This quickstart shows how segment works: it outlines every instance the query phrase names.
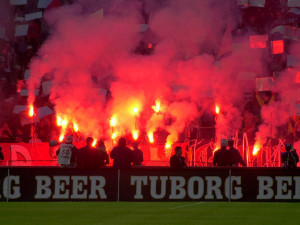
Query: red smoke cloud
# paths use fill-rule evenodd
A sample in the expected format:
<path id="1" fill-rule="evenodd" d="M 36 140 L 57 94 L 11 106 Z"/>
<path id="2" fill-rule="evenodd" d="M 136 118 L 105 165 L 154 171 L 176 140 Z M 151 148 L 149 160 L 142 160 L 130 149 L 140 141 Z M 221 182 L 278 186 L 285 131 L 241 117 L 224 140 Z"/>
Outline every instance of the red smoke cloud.
<path id="1" fill-rule="evenodd" d="M 229 24 L 230 4 L 218 1 L 199 1 L 195 0 L 183 1 L 177 0 L 163 6 L 159 4 L 148 4 L 146 10 L 150 12 L 149 21 L 149 30 L 144 34 L 139 31 L 139 24 L 144 23 L 139 12 L 141 8 L 139 1 L 82 1 L 70 6 L 64 6 L 49 12 L 46 18 L 52 28 L 52 34 L 40 49 L 38 57 L 33 60 L 30 67 L 31 75 L 29 82 L 30 95 L 28 100 L 29 104 L 34 101 L 33 90 L 43 76 L 47 75 L 53 78 L 53 83 L 50 98 L 55 105 L 56 113 L 78 124 L 80 131 L 85 135 L 91 135 L 95 137 L 110 137 L 112 132 L 109 123 L 111 117 L 115 116 L 118 121 L 114 130 L 120 135 L 131 132 L 135 129 L 145 129 L 152 132 L 159 127 L 166 129 L 170 134 L 167 139 L 170 143 L 175 142 L 187 123 L 199 116 L 198 109 L 214 103 L 220 104 L 221 112 L 216 121 L 217 136 L 233 136 L 236 130 L 241 127 L 241 104 L 245 87 L 249 88 L 249 84 L 239 77 L 240 72 L 259 72 L 263 70 L 259 52 L 250 50 L 248 37 L 243 37 L 238 40 L 239 47 L 235 49 L 228 56 L 220 57 L 216 62 L 218 52 L 222 50 L 220 45 L 225 28 L 234 28 L 234 24 Z M 144 56 L 135 54 L 134 50 L 142 38 L 153 38 L 155 49 L 153 54 Z M 110 89 L 113 99 L 105 106 L 99 88 Z M 161 102 L 162 106 L 161 114 L 156 113 L 152 108 L 158 98 Z M 164 115 L 172 118 L 173 124 L 164 125 Z M 104 17 L 95 12 L 104 7 Z M 139 111 L 134 112 L 135 106 Z"/>

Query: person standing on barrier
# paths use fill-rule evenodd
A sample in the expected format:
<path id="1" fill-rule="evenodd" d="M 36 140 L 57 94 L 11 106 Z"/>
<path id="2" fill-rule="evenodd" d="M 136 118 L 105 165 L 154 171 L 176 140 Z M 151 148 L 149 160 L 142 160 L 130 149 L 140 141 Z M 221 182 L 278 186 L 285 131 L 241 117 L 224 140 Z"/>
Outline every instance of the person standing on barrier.
<path id="1" fill-rule="evenodd" d="M 289 169 L 298 167 L 297 166 L 298 161 L 299 163 L 299 157 L 296 151 L 292 146 L 291 144 L 287 143 L 285 146 L 285 148 L 286 152 L 282 153 L 281 154 L 281 160 L 283 164 L 283 167 Z"/>
<path id="2" fill-rule="evenodd" d="M 140 150 L 138 146 L 139 144 L 139 143 L 135 141 L 135 142 L 132 143 L 133 149 L 132 153 L 133 157 L 133 166 L 138 166 L 142 165 L 143 159 L 143 154 L 142 150 Z"/>
<path id="3" fill-rule="evenodd" d="M 56 153 L 56 154 L 58 157 L 58 162 L 56 162 L 62 166 L 60 167 L 67 167 L 71 168 L 75 167 L 75 163 L 77 151 L 78 151 L 76 147 L 72 144 L 73 140 L 73 137 L 71 136 L 67 136 L 64 142 L 65 143 L 62 143 Z"/>
<path id="4" fill-rule="evenodd" d="M 113 166 L 114 168 L 123 169 L 127 169 L 131 168 L 131 163 L 133 162 L 133 158 L 132 151 L 130 148 L 126 147 L 126 139 L 124 138 L 120 138 L 118 142 L 118 146 L 114 147 L 111 152 L 110 155 L 110 157 L 114 160 L 113 162 Z"/>
<path id="5" fill-rule="evenodd" d="M 171 155 L 170 162 L 170 164 L 171 168 L 176 169 L 182 169 L 187 167 L 186 162 L 185 164 L 185 159 L 182 155 L 182 148 L 181 146 L 177 146 L 176 148 L 175 146 L 175 153 L 172 157 Z"/>
<path id="6" fill-rule="evenodd" d="M 213 158 L 213 165 L 216 166 L 230 166 L 232 165 L 230 152 L 226 149 L 227 147 L 227 141 L 226 139 L 222 139 L 221 142 L 221 148 L 215 151 Z"/>
<path id="7" fill-rule="evenodd" d="M 234 141 L 231 139 L 229 139 L 228 142 L 229 151 L 231 160 L 231 166 L 237 167 L 240 164 L 245 167 L 246 167 L 246 164 L 240 154 L 239 150 L 233 147 L 234 145 Z"/>

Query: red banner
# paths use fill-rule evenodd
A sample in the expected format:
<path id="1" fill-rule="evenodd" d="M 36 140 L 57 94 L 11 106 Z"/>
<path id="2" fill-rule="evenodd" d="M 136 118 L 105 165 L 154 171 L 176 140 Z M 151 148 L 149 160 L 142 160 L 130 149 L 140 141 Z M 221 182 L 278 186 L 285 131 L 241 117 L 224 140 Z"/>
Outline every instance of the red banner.
<path id="1" fill-rule="evenodd" d="M 55 153 L 58 146 L 54 148 L 50 148 L 48 143 L 1 143 L 2 151 L 4 155 L 4 160 L 0 161 L 0 165 L 5 166 L 57 166 L 57 158 Z"/>

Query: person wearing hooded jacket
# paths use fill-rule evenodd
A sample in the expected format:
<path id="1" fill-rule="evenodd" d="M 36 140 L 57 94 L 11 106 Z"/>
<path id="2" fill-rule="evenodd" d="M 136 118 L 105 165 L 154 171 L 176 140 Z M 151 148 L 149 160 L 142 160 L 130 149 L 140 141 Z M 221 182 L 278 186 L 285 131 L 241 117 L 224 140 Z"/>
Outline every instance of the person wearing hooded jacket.
<path id="1" fill-rule="evenodd" d="M 56 153 L 56 154 L 58 157 L 58 162 L 56 162 L 62 166 L 60 167 L 65 167 L 74 168 L 75 166 L 76 155 L 78 150 L 77 149 L 72 143 L 73 141 L 73 137 L 71 136 L 67 136 L 65 140 L 60 146 Z"/>

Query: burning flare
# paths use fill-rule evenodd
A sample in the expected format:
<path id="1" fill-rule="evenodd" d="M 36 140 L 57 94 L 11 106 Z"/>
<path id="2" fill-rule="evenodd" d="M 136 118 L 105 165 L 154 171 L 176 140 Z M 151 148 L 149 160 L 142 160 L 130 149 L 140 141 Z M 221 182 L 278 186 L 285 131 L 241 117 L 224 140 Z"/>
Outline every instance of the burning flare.
<path id="1" fill-rule="evenodd" d="M 215 111 L 217 115 L 218 114 L 220 113 L 220 108 L 217 104 L 215 107 Z"/>
<path id="2" fill-rule="evenodd" d="M 111 127 L 115 127 L 117 123 L 116 117 L 114 116 L 113 116 L 110 121 L 110 125 Z"/>
<path id="3" fill-rule="evenodd" d="M 153 132 L 148 132 L 148 138 L 150 143 L 154 143 L 154 139 Z"/>
<path id="4" fill-rule="evenodd" d="M 170 149 L 172 145 L 170 142 L 167 142 L 165 145 L 165 149 Z"/>
<path id="5" fill-rule="evenodd" d="M 78 124 L 74 123 L 73 124 L 73 129 L 76 133 L 77 132 L 79 131 Z"/>
<path id="6" fill-rule="evenodd" d="M 95 147 L 97 142 L 97 138 L 96 140 L 95 138 L 92 144 L 92 147 Z"/>
<path id="7" fill-rule="evenodd" d="M 152 106 L 152 108 L 157 114 L 160 110 L 161 103 L 160 100 L 156 100 L 155 103 L 157 105 Z"/>
<path id="8" fill-rule="evenodd" d="M 61 134 L 59 138 L 59 142 L 62 142 L 64 140 L 64 136 L 66 135 L 62 134 Z"/>
<path id="9" fill-rule="evenodd" d="M 33 117 L 34 113 L 34 108 L 32 104 L 31 106 L 30 104 L 28 113 L 29 117 Z"/>
<path id="10" fill-rule="evenodd" d="M 139 113 L 139 108 L 138 107 L 134 107 L 133 110 L 133 114 L 136 115 Z"/>
<path id="11" fill-rule="evenodd" d="M 115 140 L 117 136 L 117 132 L 113 132 L 115 133 L 112 133 L 111 139 L 114 140 Z"/>
<path id="12" fill-rule="evenodd" d="M 139 132 L 136 130 L 135 129 L 132 133 L 132 136 L 134 140 L 137 140 L 139 136 Z"/>
<path id="13" fill-rule="evenodd" d="M 62 117 L 58 116 L 57 117 L 57 125 L 62 127 L 66 127 L 68 125 L 68 121 L 66 119 L 62 119 Z"/>
<path id="14" fill-rule="evenodd" d="M 260 145 L 257 143 L 256 142 L 253 148 L 253 154 L 254 156 L 257 155 L 260 149 Z"/>

